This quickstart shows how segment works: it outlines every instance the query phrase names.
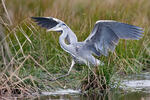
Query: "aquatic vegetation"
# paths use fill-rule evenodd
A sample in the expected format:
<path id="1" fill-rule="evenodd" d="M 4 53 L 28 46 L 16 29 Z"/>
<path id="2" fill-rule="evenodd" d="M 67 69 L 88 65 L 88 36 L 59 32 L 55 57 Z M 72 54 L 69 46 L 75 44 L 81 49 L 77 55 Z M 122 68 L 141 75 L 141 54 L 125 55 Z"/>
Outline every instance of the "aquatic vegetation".
<path id="1" fill-rule="evenodd" d="M 150 6 L 150 0 L 133 0 L 129 1 L 111 0 L 95 0 L 95 2 L 92 0 L 87 0 L 86 2 L 83 0 L 37 0 L 39 1 L 31 0 L 27 2 L 25 0 L 10 0 L 5 2 L 5 7 L 6 5 L 8 16 L 5 10 L 3 11 L 3 15 L 0 15 L 0 23 L 2 23 L 3 29 L 5 34 L 5 38 L 1 38 L 2 36 L 0 35 L 0 43 L 1 47 L 0 56 L 0 67 L 1 72 L 0 81 L 0 92 L 3 90 L 9 92 L 11 97 L 11 91 L 22 91 L 23 95 L 30 95 L 30 93 L 42 91 L 56 90 L 58 88 L 72 88 L 77 89 L 81 88 L 84 90 L 100 89 L 104 89 L 109 88 L 109 84 L 113 83 L 112 75 L 116 74 L 123 75 L 131 73 L 139 73 L 143 70 L 147 70 L 150 65 L 150 36 L 149 32 L 150 20 L 150 14 L 149 10 Z M 100 19 L 105 19 L 114 20 L 122 22 L 139 26 L 144 28 L 144 36 L 141 40 L 137 41 L 126 41 L 124 40 L 120 41 L 114 53 L 110 53 L 108 57 L 99 57 L 97 58 L 105 62 L 105 66 L 99 66 L 95 68 L 91 68 L 93 71 L 89 70 L 87 66 L 80 65 L 75 65 L 72 71 L 70 76 L 56 81 L 48 81 L 51 79 L 58 76 L 63 75 L 67 72 L 71 63 L 70 56 L 61 49 L 58 42 L 58 38 L 60 34 L 54 33 L 48 33 L 44 30 L 35 25 L 30 19 L 31 16 L 49 16 L 56 17 L 66 22 L 66 23 L 77 35 L 79 41 L 83 41 L 89 34 L 93 28 L 95 22 Z M 8 45 L 10 53 L 10 59 L 6 50 L 7 49 L 2 49 L 4 41 L 6 41 Z"/>

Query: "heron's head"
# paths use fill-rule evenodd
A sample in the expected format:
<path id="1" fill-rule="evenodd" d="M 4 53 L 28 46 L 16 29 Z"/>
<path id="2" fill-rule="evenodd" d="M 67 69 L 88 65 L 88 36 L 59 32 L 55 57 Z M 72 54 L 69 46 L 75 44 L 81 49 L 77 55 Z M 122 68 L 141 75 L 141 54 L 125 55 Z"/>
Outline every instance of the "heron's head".
<path id="1" fill-rule="evenodd" d="M 67 27 L 67 25 L 62 21 L 58 19 L 50 17 L 32 17 L 30 18 L 34 19 L 35 23 L 36 21 L 38 25 L 47 29 L 47 31 L 51 31 L 62 32 L 65 27 Z"/>

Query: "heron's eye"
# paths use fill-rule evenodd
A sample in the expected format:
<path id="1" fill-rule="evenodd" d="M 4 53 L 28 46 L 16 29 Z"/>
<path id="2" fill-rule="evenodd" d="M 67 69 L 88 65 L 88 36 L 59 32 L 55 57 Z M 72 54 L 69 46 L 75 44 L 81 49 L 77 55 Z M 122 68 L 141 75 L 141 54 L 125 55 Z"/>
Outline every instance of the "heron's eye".
<path id="1" fill-rule="evenodd" d="M 66 25 L 64 23 L 61 25 Z"/>

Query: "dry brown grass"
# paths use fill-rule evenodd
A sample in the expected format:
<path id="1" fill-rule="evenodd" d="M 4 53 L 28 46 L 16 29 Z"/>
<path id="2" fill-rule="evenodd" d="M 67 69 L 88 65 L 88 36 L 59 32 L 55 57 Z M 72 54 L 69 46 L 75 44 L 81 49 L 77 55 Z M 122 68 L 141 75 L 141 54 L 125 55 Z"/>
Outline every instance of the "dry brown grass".
<path id="1" fill-rule="evenodd" d="M 70 87 L 76 86 L 78 82 L 83 82 L 82 87 L 83 90 L 87 90 L 94 87 L 94 88 L 107 89 L 106 83 L 107 85 L 111 79 L 111 76 L 114 74 L 124 72 L 128 74 L 129 70 L 135 73 L 143 68 L 150 66 L 150 33 L 149 35 L 150 29 L 149 30 L 150 22 L 150 0 L 85 0 L 32 0 L 28 1 L 24 0 L 1 0 L 0 8 L 3 8 L 3 13 L 0 17 L 0 30 L 2 25 L 4 32 L 0 31 L 0 42 L 1 47 L 0 54 L 0 71 L 1 69 L 0 78 L 0 94 L 4 100 L 7 97 L 17 97 L 32 96 L 31 94 L 34 92 L 38 92 L 42 90 L 38 83 L 42 83 L 46 87 L 56 89 L 56 87 Z M 117 48 L 115 53 L 111 55 L 107 58 L 101 58 L 106 62 L 106 66 L 91 73 L 86 73 L 86 68 L 82 67 L 84 71 L 77 72 L 75 69 L 72 76 L 62 81 L 49 82 L 47 79 L 51 78 L 55 78 L 52 73 L 64 74 L 68 69 L 70 57 L 61 50 L 59 46 L 58 40 L 59 34 L 51 34 L 49 35 L 34 25 L 30 19 L 31 16 L 49 16 L 56 17 L 66 22 L 77 35 L 80 41 L 85 39 L 89 34 L 95 22 L 100 19 L 108 19 L 115 20 L 127 23 L 136 25 L 144 28 L 145 33 L 143 39 L 139 42 L 135 42 L 131 41 L 127 43 L 122 40 L 120 44 Z M 43 75 L 41 71 L 44 71 L 45 79 L 43 79 Z M 38 70 L 37 73 L 31 71 L 34 69 Z M 112 69 L 116 69 L 115 73 Z M 40 76 L 36 75 L 40 72 Z M 115 65 L 115 68 L 110 67 Z M 29 70 L 32 73 L 28 73 Z M 77 78 L 79 81 L 76 82 Z M 69 82 L 67 84 L 66 80 Z"/>

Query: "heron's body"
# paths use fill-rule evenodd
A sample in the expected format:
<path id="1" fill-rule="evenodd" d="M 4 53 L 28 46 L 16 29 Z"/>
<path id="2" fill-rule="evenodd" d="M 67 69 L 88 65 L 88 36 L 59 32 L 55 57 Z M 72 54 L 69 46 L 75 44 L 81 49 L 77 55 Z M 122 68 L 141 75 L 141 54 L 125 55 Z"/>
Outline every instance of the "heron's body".
<path id="1" fill-rule="evenodd" d="M 70 27 L 65 27 L 63 31 L 62 32 L 62 33 L 59 38 L 59 42 L 62 49 L 70 54 L 71 54 L 71 55 L 73 59 L 76 63 L 90 65 L 88 64 L 93 65 L 95 66 L 101 64 L 98 62 L 100 62 L 99 60 L 94 57 L 93 58 L 92 52 L 90 52 L 87 48 L 86 50 L 85 42 L 78 42 L 76 37 L 72 31 L 72 33 L 70 36 L 70 32 L 71 32 L 69 28 Z M 67 40 L 69 44 L 65 43 L 65 40 Z"/>
<path id="2" fill-rule="evenodd" d="M 91 33 L 87 38 L 87 39 L 82 42 L 80 42 L 78 41 L 76 36 L 72 30 L 62 21 L 58 19 L 50 17 L 32 17 L 40 26 L 48 29 L 48 31 L 54 31 L 61 32 L 61 34 L 59 38 L 59 42 L 62 49 L 70 54 L 72 57 L 73 58 L 71 66 L 67 75 L 69 75 L 70 72 L 72 68 L 75 63 L 83 63 L 89 66 L 93 65 L 94 66 L 100 65 L 104 65 L 100 60 L 96 59 L 93 55 L 100 56 L 102 55 L 107 56 L 109 51 L 114 51 L 117 44 L 118 44 L 120 38 L 121 39 L 128 39 L 137 40 L 142 37 L 142 28 L 135 26 L 127 24 L 114 21 L 110 20 L 101 20 L 97 21 L 92 32 Z M 67 44 L 66 42 L 67 40 Z"/>

